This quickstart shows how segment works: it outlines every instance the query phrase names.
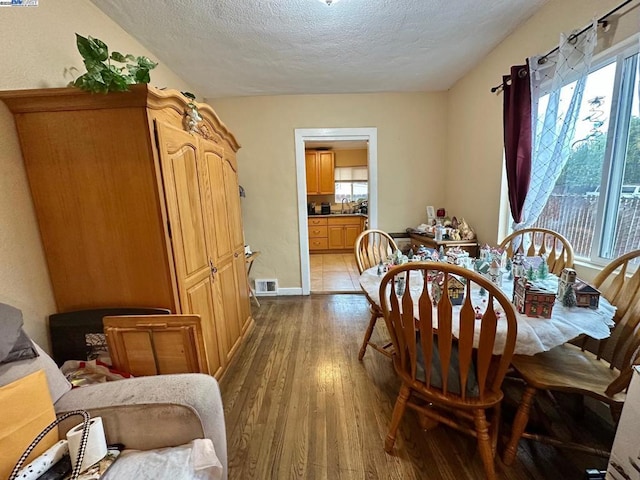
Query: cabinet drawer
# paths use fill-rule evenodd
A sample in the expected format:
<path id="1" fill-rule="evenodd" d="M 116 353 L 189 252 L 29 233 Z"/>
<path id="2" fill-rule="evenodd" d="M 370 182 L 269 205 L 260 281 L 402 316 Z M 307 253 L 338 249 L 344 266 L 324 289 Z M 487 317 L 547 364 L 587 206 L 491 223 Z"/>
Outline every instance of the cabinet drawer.
<path id="1" fill-rule="evenodd" d="M 318 238 L 327 237 L 327 226 L 309 226 L 308 229 L 309 238 Z"/>
<path id="2" fill-rule="evenodd" d="M 314 226 L 324 225 L 325 227 L 327 224 L 327 220 L 329 220 L 325 217 L 321 218 L 308 218 L 308 225 L 309 227 Z"/>
<path id="3" fill-rule="evenodd" d="M 342 217 L 334 217 L 328 218 L 328 225 L 360 225 L 360 217 L 356 216 L 348 216 Z"/>
<path id="4" fill-rule="evenodd" d="M 310 251 L 317 250 L 324 250 L 328 249 L 328 240 L 325 236 L 325 238 L 310 238 L 309 241 L 309 247 Z"/>

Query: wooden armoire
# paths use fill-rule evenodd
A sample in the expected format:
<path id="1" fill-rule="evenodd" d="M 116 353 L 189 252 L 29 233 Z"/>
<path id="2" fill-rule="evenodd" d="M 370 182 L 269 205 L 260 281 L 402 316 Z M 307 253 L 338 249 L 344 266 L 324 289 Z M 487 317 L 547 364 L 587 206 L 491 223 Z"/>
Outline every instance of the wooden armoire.
<path id="1" fill-rule="evenodd" d="M 239 144 L 209 105 L 191 102 L 177 91 L 161 90 L 145 85 L 135 85 L 127 93 L 91 94 L 72 88 L 11 91 L 0 92 L 0 98 L 14 114 L 58 312 L 105 307 L 163 307 L 176 313 L 200 315 L 201 319 L 209 374 L 220 377 L 252 323 L 246 274 L 236 155 Z M 199 115 L 193 115 L 194 104 Z"/>

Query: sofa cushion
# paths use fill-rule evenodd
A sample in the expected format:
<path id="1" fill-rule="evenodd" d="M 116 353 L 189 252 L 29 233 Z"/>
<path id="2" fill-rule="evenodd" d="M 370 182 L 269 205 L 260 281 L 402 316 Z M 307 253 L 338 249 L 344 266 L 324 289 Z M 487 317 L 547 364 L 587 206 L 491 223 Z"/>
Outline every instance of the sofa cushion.
<path id="1" fill-rule="evenodd" d="M 0 388 L 0 444 L 0 478 L 7 478 L 22 454 L 41 431 L 55 420 L 56 416 L 48 390 L 45 373 L 40 370 Z M 28 457 L 25 465 L 43 453 L 59 440 L 57 426 L 41 440 Z"/>
<path id="2" fill-rule="evenodd" d="M 39 370 L 44 370 L 46 375 L 49 390 L 53 403 L 57 402 L 59 398 L 71 389 L 71 385 L 60 371 L 55 363 L 38 345 L 34 343 L 36 350 L 39 355 L 35 358 L 17 361 L 0 365 L 0 387 L 19 379 Z"/>

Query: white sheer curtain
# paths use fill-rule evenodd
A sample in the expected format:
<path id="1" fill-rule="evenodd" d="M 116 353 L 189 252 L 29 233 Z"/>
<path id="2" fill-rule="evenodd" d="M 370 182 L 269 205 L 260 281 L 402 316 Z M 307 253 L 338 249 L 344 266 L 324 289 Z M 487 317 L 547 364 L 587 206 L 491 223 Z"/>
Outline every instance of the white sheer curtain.
<path id="1" fill-rule="evenodd" d="M 569 155 L 592 57 L 597 41 L 597 21 L 594 21 L 591 29 L 576 38 L 571 34 L 561 34 L 558 52 L 551 55 L 542 63 L 537 62 L 542 56 L 534 56 L 529 59 L 532 102 L 532 160 L 530 185 L 523 208 L 523 221 L 513 226 L 515 230 L 529 227 L 535 223 L 544 208 Z"/>

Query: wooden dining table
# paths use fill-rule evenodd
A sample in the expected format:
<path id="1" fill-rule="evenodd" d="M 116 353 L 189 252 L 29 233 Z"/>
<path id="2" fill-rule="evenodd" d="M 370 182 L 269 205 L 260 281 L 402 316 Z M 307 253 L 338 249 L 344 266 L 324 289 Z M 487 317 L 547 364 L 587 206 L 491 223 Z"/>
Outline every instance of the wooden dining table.
<path id="1" fill-rule="evenodd" d="M 603 339 L 610 336 L 615 309 L 607 300 L 601 297 L 598 309 L 578 307 L 565 307 L 557 299 L 550 318 L 529 317 L 516 311 L 517 321 L 517 334 L 515 350 L 516 354 L 530 355 L 549 350 L 581 335 L 585 334 L 595 339 Z M 378 266 L 363 271 L 359 278 L 361 288 L 376 305 L 380 308 L 379 292 L 380 284 L 384 273 L 378 275 Z M 502 352 L 506 337 L 506 321 L 503 317 L 498 321 L 494 353 Z M 479 306 L 481 313 L 486 309 L 488 297 L 481 295 L 480 288 L 475 285 L 470 289 L 473 306 Z M 412 275 L 409 288 L 416 311 L 419 296 L 423 288 L 422 279 Z M 513 280 L 505 279 L 500 287 L 508 298 L 512 298 Z M 454 306 L 453 333 L 456 337 L 459 330 L 456 313 L 460 311 L 461 306 Z M 554 278 L 557 286 L 557 277 L 549 275 L 547 283 L 553 286 Z M 480 329 L 476 327 L 474 344 L 478 345 Z M 493 304 L 498 313 L 501 309 L 497 302 Z"/>

